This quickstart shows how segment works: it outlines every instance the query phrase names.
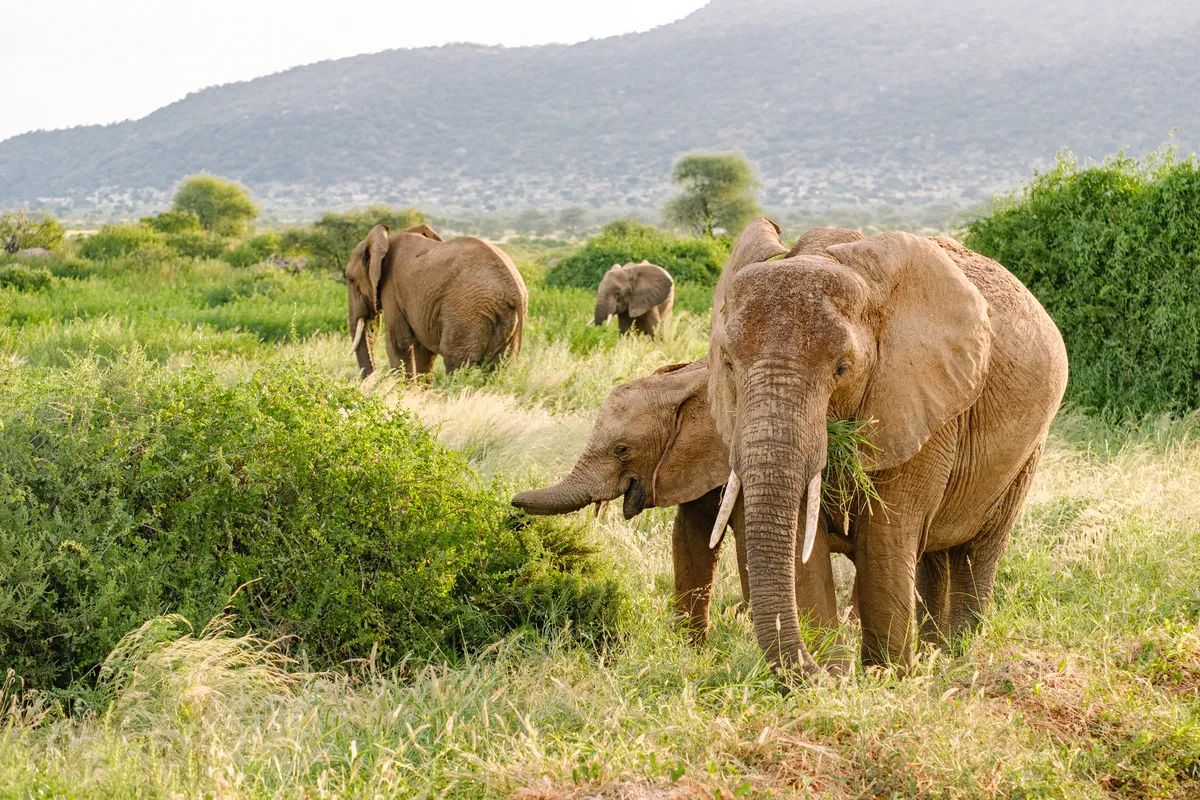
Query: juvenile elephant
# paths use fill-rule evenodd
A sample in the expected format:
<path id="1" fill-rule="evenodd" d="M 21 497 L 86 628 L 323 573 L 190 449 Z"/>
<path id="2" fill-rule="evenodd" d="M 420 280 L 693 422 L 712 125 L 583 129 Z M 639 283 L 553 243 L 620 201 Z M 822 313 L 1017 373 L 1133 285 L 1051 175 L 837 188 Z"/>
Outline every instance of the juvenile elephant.
<path id="1" fill-rule="evenodd" d="M 876 449 L 864 454 L 885 507 L 850 516 L 848 528 L 853 542 L 864 664 L 911 663 L 914 609 L 919 584 L 926 634 L 943 641 L 974 627 L 991 592 L 1001 556 L 1039 460 L 1050 423 L 1059 406 L 1067 379 L 1066 351 L 1057 328 L 1033 295 L 1004 267 L 946 238 L 926 239 L 895 231 L 866 239 L 851 231 L 821 231 L 828 242 L 823 254 L 786 254 L 774 223 L 760 218 L 741 234 L 715 292 L 710 345 L 710 399 L 717 427 L 731 452 L 731 486 L 741 485 L 753 625 L 760 645 L 772 663 L 785 672 L 812 663 L 800 635 L 794 589 L 798 517 L 805 519 L 801 564 L 818 536 L 820 485 L 827 449 L 826 420 L 848 418 L 872 420 L 868 437 Z"/>
<path id="2" fill-rule="evenodd" d="M 594 325 L 604 325 L 613 314 L 617 315 L 621 334 L 628 332 L 630 328 L 654 337 L 659 326 L 669 315 L 672 309 L 674 296 L 674 284 L 671 276 L 665 269 L 645 261 L 635 264 L 615 265 L 604 275 L 599 286 L 594 316 Z"/>
<path id="3" fill-rule="evenodd" d="M 678 506 L 672 534 L 676 608 L 685 625 L 698 634 L 706 632 L 720 546 L 710 547 L 710 536 L 720 505 L 722 486 L 728 475 L 728 453 L 716 430 L 708 405 L 708 366 L 706 360 L 662 368 L 653 375 L 616 387 L 603 404 L 586 445 L 571 473 L 555 486 L 522 492 L 513 497 L 513 504 L 535 515 L 563 514 L 624 495 L 624 515 L 628 520 L 646 508 Z M 820 584 L 820 576 L 807 574 L 828 569 L 819 557 L 798 568 L 797 586 L 802 593 L 798 601 L 812 612 L 812 624 L 829 630 L 837 625 L 836 605 L 823 605 L 823 596 L 809 595 L 810 588 Z M 734 508 L 732 516 L 743 598 L 749 600 L 740 508 Z"/>
<path id="4" fill-rule="evenodd" d="M 351 352 L 356 355 L 363 379 L 375 369 L 366 325 L 383 314 L 387 355 L 391 369 L 403 369 L 407 376 L 432 372 L 435 356 L 442 355 L 449 373 L 463 366 L 494 363 L 505 353 L 518 353 L 529 300 L 525 284 L 508 255 L 481 239 L 466 237 L 446 242 L 426 224 L 390 234 L 386 225 L 377 225 L 354 250 L 345 271 L 348 289 L 349 323 L 353 336 Z"/>

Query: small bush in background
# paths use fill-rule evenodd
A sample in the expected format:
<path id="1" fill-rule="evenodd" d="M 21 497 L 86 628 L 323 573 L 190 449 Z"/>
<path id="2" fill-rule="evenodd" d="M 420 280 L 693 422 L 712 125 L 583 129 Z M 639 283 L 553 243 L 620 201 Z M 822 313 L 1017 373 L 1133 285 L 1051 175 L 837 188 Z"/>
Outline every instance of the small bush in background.
<path id="1" fill-rule="evenodd" d="M 964 243 L 1010 268 L 1040 299 L 1063 332 L 1070 359 L 1069 400 L 1114 415 L 1141 415 L 1166 411 L 1188 411 L 1200 407 L 1200 201 L 1200 170 L 1193 157 L 1178 161 L 1171 150 L 1163 150 L 1140 162 L 1119 155 L 1100 165 L 1081 168 L 1072 158 L 1061 157 L 1055 169 L 1036 175 L 1028 186 L 998 203 L 990 213 L 969 223 Z"/>
<path id="2" fill-rule="evenodd" d="M 202 228 L 199 217 L 194 211 L 183 210 L 181 211 L 165 211 L 153 216 L 144 217 L 139 221 L 144 225 L 164 234 L 179 234 L 187 232 L 198 232 Z"/>
<path id="3" fill-rule="evenodd" d="M 618 220 L 605 226 L 600 235 L 592 238 L 574 254 L 562 260 L 546 274 L 546 285 L 553 287 L 597 288 L 604 274 L 614 265 L 646 260 L 665 268 L 677 282 L 691 282 L 709 286 L 715 285 L 728 254 L 728 242 L 723 239 L 703 239 L 681 238 L 647 225 L 632 221 Z"/>
<path id="4" fill-rule="evenodd" d="M 223 254 L 222 259 L 233 266 L 240 267 L 248 267 L 261 263 L 272 255 L 280 252 L 282 243 L 280 234 L 274 233 L 266 233 L 254 237 L 236 246 Z"/>
<path id="5" fill-rule="evenodd" d="M 0 288 L 12 288 L 18 291 L 27 292 L 44 291 L 50 287 L 52 280 L 51 272 L 44 268 L 15 263 L 11 264 L 0 265 Z"/>
<path id="6" fill-rule="evenodd" d="M 163 237 L 164 244 L 176 254 L 189 258 L 217 258 L 227 251 L 228 244 L 227 240 L 220 236 L 211 232 L 196 230 L 185 230 L 179 232 L 167 234 Z"/>
<path id="7" fill-rule="evenodd" d="M 377 654 L 384 661 L 444 659 L 487 645 L 519 626 L 558 632 L 599 644 L 618 633 L 627 607 L 624 591 L 606 563 L 595 557 L 584 532 L 567 521 L 513 516 L 506 487 L 486 484 L 413 418 L 296 362 L 265 369 L 230 387 L 203 369 L 162 370 L 136 352 L 105 367 L 88 358 L 63 371 L 40 371 L 0 362 L 0 609 L 0 660 L 33 687 L 66 686 L 90 673 L 125 633 L 166 612 L 181 613 L 200 628 L 234 596 L 239 618 L 266 636 L 296 635 L 316 666 Z"/>
<path id="8" fill-rule="evenodd" d="M 121 223 L 103 226 L 99 232 L 83 239 L 79 245 L 78 252 L 81 257 L 95 261 L 108 261 L 130 255 L 142 249 L 153 247 L 165 247 L 164 237 L 153 229 L 141 224 Z"/>

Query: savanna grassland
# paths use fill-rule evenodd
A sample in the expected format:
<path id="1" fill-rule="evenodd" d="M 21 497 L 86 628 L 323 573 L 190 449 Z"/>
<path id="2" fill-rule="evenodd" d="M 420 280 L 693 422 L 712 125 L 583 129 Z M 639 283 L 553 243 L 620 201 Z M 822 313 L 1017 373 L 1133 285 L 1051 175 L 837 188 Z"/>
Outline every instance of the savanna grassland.
<path id="1" fill-rule="evenodd" d="M 616 511 L 535 526 L 538 554 L 515 567 L 454 566 L 480 579 L 466 595 L 439 583 L 401 585 L 458 602 L 470 623 L 421 657 L 404 657 L 405 626 L 374 618 L 362 629 L 395 647 L 317 645 L 348 639 L 290 593 L 234 585 L 218 599 L 189 597 L 171 579 L 111 571 L 97 588 L 85 554 L 55 589 L 111 601 L 106 611 L 76 610 L 97 631 L 110 619 L 139 619 L 96 665 L 68 681 L 34 649 L 21 651 L 45 673 L 40 683 L 10 676 L 0 697 L 0 795 L 23 797 L 1081 797 L 1186 797 L 1200 793 L 1200 453 L 1194 415 L 1151 415 L 1126 423 L 1068 408 L 1055 423 L 1042 468 L 1004 559 L 993 605 L 980 629 L 951 654 L 926 650 L 907 679 L 885 672 L 822 678 L 783 694 L 759 656 L 728 554 L 723 560 L 713 629 L 705 646 L 693 646 L 671 622 L 670 510 L 649 510 L 627 524 Z M 0 287 L 0 343 L 9 390 L 0 390 L 11 466 L 0 486 L 5 521 L 59 536 L 51 560 L 84 536 L 29 518 L 29 512 L 101 528 L 113 524 L 112 508 L 135 509 L 141 537 L 186 536 L 217 553 L 226 534 L 230 552 L 280 579 L 313 575 L 326 565 L 318 558 L 297 567 L 277 556 L 305 543 L 275 539 L 268 553 L 234 535 L 321 529 L 320 514 L 367 525 L 349 498 L 412 491 L 433 514 L 494 514 L 496 548 L 510 547 L 501 506 L 508 492 L 558 477 L 571 465 L 612 385 L 706 353 L 709 288 L 681 284 L 675 314 L 661 339 L 619 339 L 614 328 L 587 327 L 594 295 L 586 289 L 546 286 L 549 251 L 527 242 L 509 249 L 531 288 L 529 321 L 521 354 L 490 373 L 474 369 L 415 385 L 376 376 L 358 389 L 339 276 L 144 253 L 99 262 L 59 259 L 47 284 Z M 37 481 L 12 476 L 101 471 L 129 436 L 156 446 L 138 444 L 146 489 L 133 500 L 30 505 Z M 13 651 L 41 625 L 14 577 L 0 593 L 0 635 Z M 211 475 L 227 476 L 232 500 L 211 499 L 187 470 L 199 451 Z M 370 613 L 388 602 L 363 586 L 312 582 L 312 592 L 361 592 L 371 603 L 330 605 Z M 453 505 L 411 487 L 434 480 L 474 487 Z M 139 607 L 121 589 L 122 573 L 166 587 Z M 311 517 L 270 527 L 256 519 L 301 514 L 309 492 L 323 498 Z M 46 461 L 21 467 L 17 443 L 40 447 L 56 441 Z M 285 619 L 240 599 L 250 594 L 297 610 Z M 209 539 L 211 518 L 228 508 L 241 515 Z M 22 528 L 9 527 L 0 559 L 19 549 Z M 521 605 L 530 598 L 554 597 L 562 614 Z M 437 466 L 430 474 L 404 454 L 410 449 Z M 384 560 L 368 543 L 346 539 L 356 550 Z M 210 414 L 216 423 L 191 437 L 188 432 Z M 496 594 L 488 613 L 479 612 L 484 590 Z M 313 646 L 305 649 L 302 621 L 312 624 Z M 119 473 L 105 485 L 125 499 Z M 851 567 L 839 565 L 844 601 Z M 422 436 L 427 425 L 452 452 Z M 511 578 L 526 594 L 502 595 Z M 315 477 L 287 494 L 295 475 Z M 381 470 L 412 477 L 390 484 Z M 38 433 L 31 420 L 66 433 Z"/>

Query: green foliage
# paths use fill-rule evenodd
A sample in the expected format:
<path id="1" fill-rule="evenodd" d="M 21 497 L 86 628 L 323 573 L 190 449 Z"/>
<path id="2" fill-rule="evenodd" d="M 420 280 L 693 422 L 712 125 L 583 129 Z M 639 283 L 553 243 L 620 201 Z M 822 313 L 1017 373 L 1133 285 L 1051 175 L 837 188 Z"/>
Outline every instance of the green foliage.
<path id="1" fill-rule="evenodd" d="M 266 233 L 252 238 L 231 249 L 222 256 L 223 260 L 236 267 L 248 267 L 261 263 L 273 254 L 277 254 L 281 250 L 282 238 L 278 233 Z"/>
<path id="2" fill-rule="evenodd" d="M 0 251 L 12 254 L 22 249 L 37 248 L 52 250 L 60 246 L 64 240 L 65 231 L 60 223 L 51 215 L 43 214 L 31 217 L 22 209 L 0 214 Z"/>
<path id="3" fill-rule="evenodd" d="M 113 225 L 106 225 L 97 233 L 82 240 L 78 250 L 80 257 L 95 261 L 109 261 L 129 255 L 148 247 L 161 246 L 165 244 L 163 237 L 152 229 L 140 224 L 121 223 Z"/>
<path id="4" fill-rule="evenodd" d="M 185 230 L 180 232 L 167 234 L 163 237 L 166 246 L 179 255 L 190 258 L 216 258 L 221 256 L 226 250 L 228 244 L 226 239 L 219 235 L 210 231 L 194 230 Z"/>
<path id="5" fill-rule="evenodd" d="M 164 234 L 177 234 L 194 231 L 200 231 L 202 227 L 199 216 L 193 210 L 176 210 L 162 212 L 157 215 L 144 217 L 139 221 L 144 225 Z"/>
<path id="6" fill-rule="evenodd" d="M 44 268 L 14 263 L 10 264 L 0 265 L 0 288 L 10 287 L 17 291 L 28 292 L 44 291 L 49 288 L 52 282 L 51 272 Z"/>
<path id="7" fill-rule="evenodd" d="M 1200 220 L 1200 172 L 1194 159 L 1177 160 L 1170 149 L 1154 153 L 1143 164 L 1119 154 L 1100 165 L 1081 168 L 1071 157 L 1060 157 L 1056 168 L 1036 175 L 1028 186 L 997 204 L 987 215 L 968 223 L 965 244 L 999 261 L 1016 274 L 1044 304 L 1063 333 L 1069 354 L 1071 374 L 1067 397 L 1076 404 L 1116 415 L 1189 410 L 1200 407 Z"/>
<path id="8" fill-rule="evenodd" d="M 692 282 L 708 286 L 715 286 L 728 253 L 728 245 L 724 239 L 683 239 L 638 222 L 619 220 L 605 226 L 600 235 L 592 238 L 577 252 L 561 261 L 546 273 L 546 284 L 552 287 L 567 287 L 596 288 L 603 276 L 613 265 L 646 260 L 663 267 L 677 282 Z"/>
<path id="9" fill-rule="evenodd" d="M 201 228 L 226 236 L 235 236 L 245 232 L 248 223 L 258 216 L 259 208 L 252 200 L 247 189 L 239 184 L 211 175 L 198 175 L 184 179 L 174 194 L 172 210 L 176 212 L 192 212 L 197 216 Z"/>
<path id="10" fill-rule="evenodd" d="M 538 236 L 544 236 L 552 232 L 555 227 L 554 220 L 541 209 L 531 208 L 520 213 L 514 221 L 514 227 L 520 234 L 532 234 Z"/>
<path id="11" fill-rule="evenodd" d="M 724 229 L 728 234 L 735 234 L 762 212 L 754 196 L 754 190 L 758 185 L 752 164 L 738 153 L 718 153 L 714 154 L 693 154 L 679 158 L 673 169 L 672 180 L 681 190 L 679 194 L 669 199 L 664 207 L 664 216 L 668 224 L 691 231 L 697 235 L 712 237 L 716 228 Z"/>
<path id="12" fill-rule="evenodd" d="M 104 369 L 96 360 L 80 360 L 71 371 L 42 372 L 5 363 L 0 370 L 0 575 L 0 660 L 34 686 L 68 685 L 95 667 L 127 631 L 164 612 L 179 612 L 201 628 L 231 597 L 241 619 L 269 636 L 296 635 L 314 663 L 326 666 L 376 652 L 388 664 L 409 656 L 444 659 L 484 646 L 522 625 L 552 632 L 568 628 L 579 639 L 599 643 L 616 634 L 626 604 L 620 585 L 593 555 L 580 529 L 560 521 L 512 516 L 506 486 L 485 484 L 411 417 L 294 361 L 265 369 L 230 387 L 202 368 L 162 371 L 136 352 Z"/>
<path id="13" fill-rule="evenodd" d="M 343 213 L 327 212 L 317 221 L 307 227 L 288 231 L 281 238 L 281 247 L 285 253 L 304 253 L 310 256 L 314 267 L 332 271 L 343 271 L 353 250 L 377 223 L 387 225 L 390 231 L 395 232 L 424 222 L 425 218 L 417 208 L 396 209 L 380 205 Z"/>

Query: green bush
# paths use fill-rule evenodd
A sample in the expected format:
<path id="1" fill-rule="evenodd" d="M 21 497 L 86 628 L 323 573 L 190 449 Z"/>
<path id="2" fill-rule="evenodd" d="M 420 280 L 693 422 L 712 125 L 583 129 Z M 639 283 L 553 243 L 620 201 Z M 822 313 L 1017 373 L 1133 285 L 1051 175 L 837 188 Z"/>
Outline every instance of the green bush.
<path id="1" fill-rule="evenodd" d="M 201 230 L 201 222 L 199 216 L 193 211 L 186 210 L 182 211 L 166 211 L 154 216 L 143 217 L 139 222 L 163 234 L 177 234 Z"/>
<path id="2" fill-rule="evenodd" d="M 9 287 L 24 292 L 44 291 L 50 287 L 52 280 L 51 274 L 47 269 L 16 263 L 0 265 L 0 288 Z"/>
<path id="3" fill-rule="evenodd" d="M 716 284 L 728 252 L 728 243 L 722 239 L 702 239 L 680 238 L 638 222 L 619 220 L 606 225 L 601 234 L 592 238 L 577 252 L 561 261 L 547 272 L 546 283 L 552 287 L 575 287 L 595 289 L 604 275 L 613 265 L 646 260 L 665 268 L 677 282 L 691 282 L 712 286 Z"/>
<path id="4" fill-rule="evenodd" d="M 65 236 L 65 229 L 53 216 L 45 213 L 37 214 L 31 217 L 22 209 L 0 213 L 0 251 L 11 254 L 27 248 L 38 248 L 53 250 L 61 245 Z"/>
<path id="5" fill-rule="evenodd" d="M 287 231 L 281 238 L 281 248 L 284 254 L 305 253 L 312 258 L 312 267 L 339 272 L 344 269 L 355 246 L 364 239 L 376 224 L 385 224 L 394 232 L 425 222 L 424 215 L 415 208 L 397 209 L 381 205 L 343 213 L 327 212 L 317 221 L 306 227 Z"/>
<path id="6" fill-rule="evenodd" d="M 97 273 L 97 266 L 93 262 L 79 258 L 63 258 L 52 260 L 48 266 L 50 272 L 56 277 L 72 279 L 76 280 L 85 278 Z"/>
<path id="7" fill-rule="evenodd" d="M 99 232 L 80 241 L 78 252 L 81 257 L 95 261 L 108 261 L 130 255 L 145 248 L 165 245 L 163 237 L 151 228 L 138 224 L 121 223 L 113 225 L 105 225 Z"/>
<path id="8" fill-rule="evenodd" d="M 217 258 L 222 256 L 226 251 L 228 244 L 226 239 L 214 233 L 200 230 L 185 230 L 180 232 L 164 235 L 164 242 L 169 249 L 182 256 L 190 258 Z"/>
<path id="9" fill-rule="evenodd" d="M 485 484 L 411 417 L 294 361 L 261 371 L 230 387 L 202 368 L 164 371 L 136 352 L 105 368 L 86 358 L 67 371 L 35 370 L 0 361 L 0 661 L 35 687 L 65 686 L 86 677 L 125 632 L 164 612 L 177 612 L 202 625 L 232 597 L 240 619 L 267 636 L 296 635 L 316 667 L 377 653 L 388 664 L 407 657 L 444 659 L 488 644 L 520 626 L 570 634 L 597 645 L 617 633 L 627 607 L 622 585 L 588 546 L 583 532 L 568 522 L 513 516 L 506 487 Z"/>
<path id="10" fill-rule="evenodd" d="M 222 257 L 227 263 L 237 267 L 248 267 L 261 263 L 271 255 L 279 253 L 281 249 L 281 238 L 279 234 L 273 233 L 267 233 L 252 238 L 227 251 Z"/>
<path id="11" fill-rule="evenodd" d="M 1071 373 L 1067 396 L 1076 404 L 1112 415 L 1141 415 L 1166 411 L 1186 411 L 1200 407 L 1200 235 L 1200 172 L 1194 159 L 1177 160 L 1169 149 L 1151 155 L 1143 164 L 1120 155 L 1097 166 L 1082 168 L 1073 160 L 1062 156 L 1054 169 L 1036 175 L 1027 187 L 1000 202 L 989 214 L 969 223 L 964 243 L 1007 266 L 1037 295 L 1062 330 L 1069 354 Z"/>

